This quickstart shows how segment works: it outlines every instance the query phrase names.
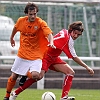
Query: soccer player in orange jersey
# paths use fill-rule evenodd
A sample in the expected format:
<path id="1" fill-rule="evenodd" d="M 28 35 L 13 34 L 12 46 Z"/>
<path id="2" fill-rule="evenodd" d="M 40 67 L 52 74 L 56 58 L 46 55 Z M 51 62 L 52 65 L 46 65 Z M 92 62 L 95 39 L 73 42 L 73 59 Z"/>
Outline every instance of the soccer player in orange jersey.
<path id="1" fill-rule="evenodd" d="M 19 47 L 17 56 L 11 69 L 12 73 L 10 77 L 8 79 L 6 91 L 6 96 L 5 94 L 4 100 L 9 100 L 9 98 L 11 91 L 13 88 L 19 75 L 26 75 L 28 70 L 30 70 L 31 74 L 32 74 L 32 78 L 37 80 L 39 78 L 39 74 L 41 70 L 42 64 L 42 59 L 47 49 L 47 45 L 52 48 L 56 48 L 55 47 L 53 44 L 53 37 L 52 33 L 53 33 L 51 29 L 50 29 L 45 21 L 38 17 L 37 16 L 38 8 L 34 3 L 30 3 L 30 1 L 26 6 L 24 12 L 27 15 L 19 18 L 16 23 L 14 27 L 10 38 L 11 46 L 13 47 L 15 46 L 15 42 L 14 37 L 15 35 L 19 30 L 20 34 L 20 47 Z"/>
<path id="2" fill-rule="evenodd" d="M 72 58 L 76 63 L 84 67 L 88 71 L 90 75 L 93 75 L 94 73 L 93 69 L 91 68 L 82 61 L 76 54 L 74 47 L 74 40 L 75 40 L 80 36 L 81 36 L 84 29 L 83 27 L 83 23 L 80 21 L 76 21 L 69 25 L 68 29 L 69 30 L 63 29 L 58 33 L 54 36 L 54 44 L 56 47 L 56 49 L 52 48 L 49 47 L 47 52 L 44 56 L 43 60 L 42 61 L 43 65 L 42 63 L 42 69 L 40 74 L 40 78 L 38 79 L 42 79 L 44 75 L 48 70 L 48 69 L 53 70 L 57 72 L 61 72 L 61 73 L 65 74 L 65 77 L 62 90 L 62 95 L 60 100 L 75 100 L 75 97 L 68 97 L 68 94 L 71 87 L 73 78 L 75 73 L 73 69 L 71 68 L 69 64 L 68 64 L 59 57 L 59 54 L 60 56 L 61 52 L 64 52 L 68 58 Z M 32 76 L 30 72 L 28 72 L 27 75 L 28 79 L 26 80 L 24 84 L 14 91 L 13 90 L 13 94 L 16 94 L 12 96 L 12 95 L 9 97 L 13 98 L 15 98 L 10 100 L 15 100 L 18 94 L 20 93 L 31 85 L 35 82 L 37 81 L 33 79 L 32 80 Z"/>

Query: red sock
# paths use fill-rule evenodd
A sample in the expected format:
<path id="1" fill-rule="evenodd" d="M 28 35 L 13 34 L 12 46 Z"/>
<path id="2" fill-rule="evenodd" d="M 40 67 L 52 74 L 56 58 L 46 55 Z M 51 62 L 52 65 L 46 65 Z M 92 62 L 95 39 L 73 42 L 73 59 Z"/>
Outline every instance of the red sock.
<path id="1" fill-rule="evenodd" d="M 36 80 L 30 79 L 26 80 L 26 81 L 23 86 L 21 86 L 15 90 L 16 95 L 17 95 L 23 91 L 27 88 L 31 86 L 35 81 L 36 83 Z"/>
<path id="2" fill-rule="evenodd" d="M 68 95 L 70 89 L 72 84 L 73 75 L 66 75 L 65 79 L 64 80 L 62 93 L 61 99 L 62 98 Z"/>

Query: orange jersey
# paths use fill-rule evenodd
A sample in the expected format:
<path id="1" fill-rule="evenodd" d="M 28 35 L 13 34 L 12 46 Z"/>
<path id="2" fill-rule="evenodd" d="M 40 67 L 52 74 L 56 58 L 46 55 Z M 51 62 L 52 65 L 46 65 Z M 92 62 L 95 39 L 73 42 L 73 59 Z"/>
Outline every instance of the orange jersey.
<path id="1" fill-rule="evenodd" d="M 19 30 L 20 32 L 20 46 L 18 52 L 17 56 L 18 55 L 21 58 L 29 60 L 42 59 L 46 50 L 47 50 L 47 46 L 48 42 L 47 38 L 50 33 L 52 33 L 52 30 L 48 27 L 46 22 L 41 19 L 42 18 L 36 17 L 36 18 L 34 22 L 28 22 L 28 17 L 26 16 L 24 17 L 20 17 L 17 21 L 15 25 L 15 26 L 18 32 Z"/>

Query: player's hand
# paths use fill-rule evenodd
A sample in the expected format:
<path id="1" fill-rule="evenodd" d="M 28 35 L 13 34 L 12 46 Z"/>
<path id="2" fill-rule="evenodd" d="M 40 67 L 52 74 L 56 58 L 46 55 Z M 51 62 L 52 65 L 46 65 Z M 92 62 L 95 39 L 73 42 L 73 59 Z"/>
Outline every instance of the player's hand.
<path id="1" fill-rule="evenodd" d="M 52 44 L 50 44 L 46 45 L 52 48 L 57 49 L 55 48 L 57 47 Z"/>
<path id="2" fill-rule="evenodd" d="M 92 68 L 88 67 L 87 69 L 90 75 L 94 75 L 94 72 Z"/>
<path id="3" fill-rule="evenodd" d="M 15 42 L 12 38 L 10 41 L 12 47 L 16 46 L 15 45 Z"/>

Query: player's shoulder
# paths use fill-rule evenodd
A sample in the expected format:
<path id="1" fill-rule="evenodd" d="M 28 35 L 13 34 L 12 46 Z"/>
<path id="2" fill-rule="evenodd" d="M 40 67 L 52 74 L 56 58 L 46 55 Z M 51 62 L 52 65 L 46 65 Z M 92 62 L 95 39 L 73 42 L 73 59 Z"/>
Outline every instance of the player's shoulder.
<path id="1" fill-rule="evenodd" d="M 36 21 L 41 22 L 43 21 L 42 18 L 38 17 L 36 17 Z"/>
<path id="2" fill-rule="evenodd" d="M 64 29 L 62 29 L 59 33 L 66 35 L 68 35 L 68 30 Z"/>
<path id="3" fill-rule="evenodd" d="M 65 33 L 68 33 L 68 31 L 69 30 L 65 29 L 60 30 Z"/>
<path id="4" fill-rule="evenodd" d="M 19 17 L 18 20 L 21 21 L 28 19 L 28 16 L 23 16 L 25 17 Z"/>
<path id="5" fill-rule="evenodd" d="M 38 17 L 36 17 L 36 21 L 41 24 L 42 23 L 46 23 L 42 18 Z"/>
<path id="6" fill-rule="evenodd" d="M 70 34 L 69 34 L 67 29 L 62 29 L 61 31 L 63 34 L 65 38 L 66 39 L 70 38 Z"/>

